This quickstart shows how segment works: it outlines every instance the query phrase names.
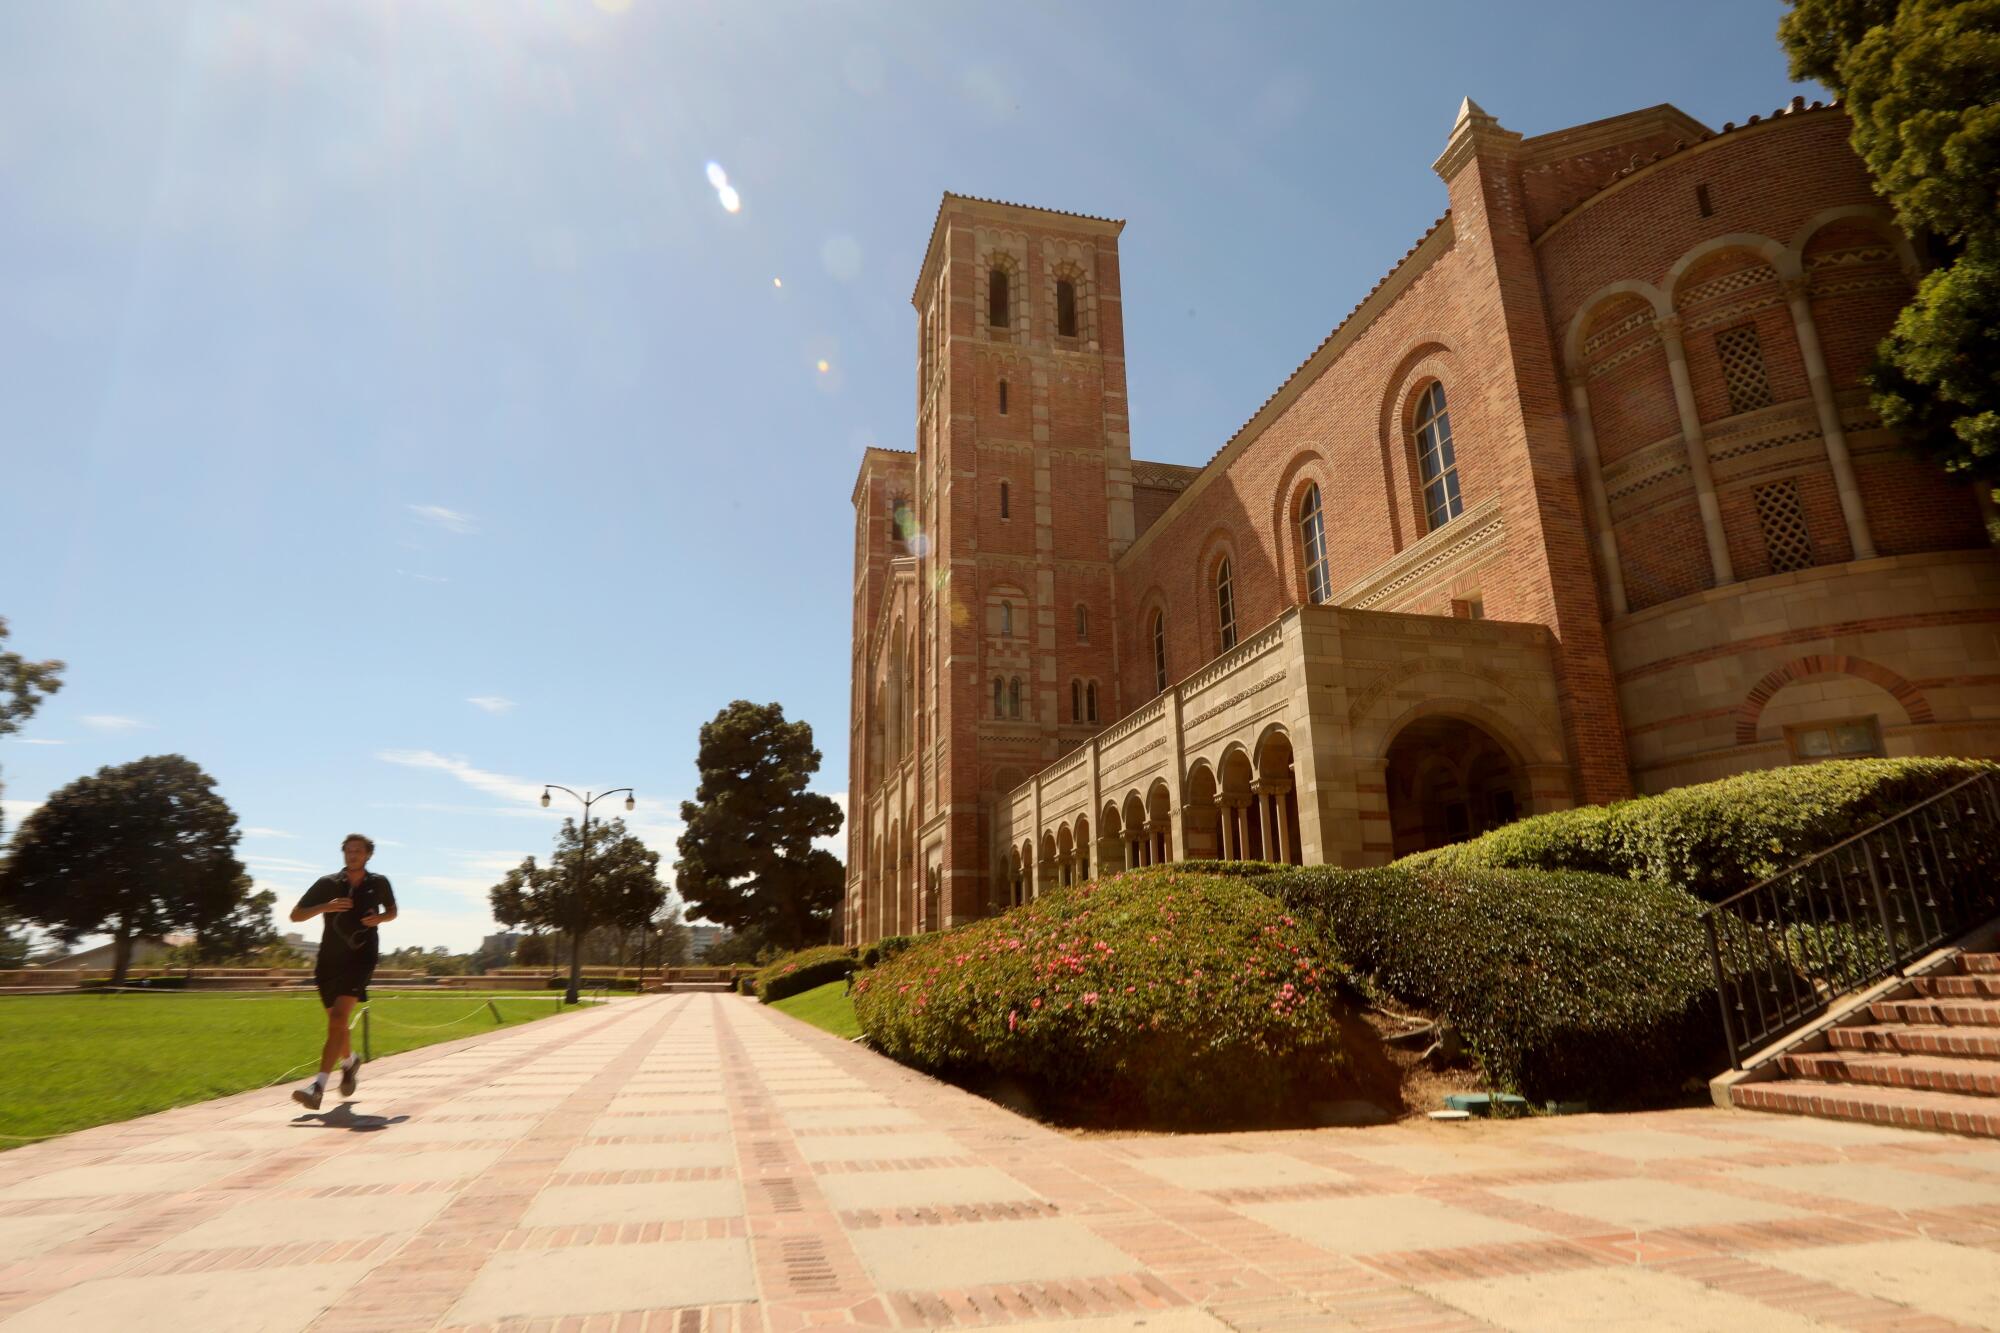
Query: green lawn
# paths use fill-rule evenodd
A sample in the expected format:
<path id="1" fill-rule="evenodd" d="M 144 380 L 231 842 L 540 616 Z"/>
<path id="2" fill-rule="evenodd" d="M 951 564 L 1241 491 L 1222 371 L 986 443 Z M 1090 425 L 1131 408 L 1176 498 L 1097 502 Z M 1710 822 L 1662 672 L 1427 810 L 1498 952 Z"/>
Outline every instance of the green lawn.
<path id="1" fill-rule="evenodd" d="M 292 1070 L 301 1083 L 315 1068 L 325 1029 L 322 1007 L 313 995 L 166 994 L 0 996 L 0 1149 L 20 1146 L 21 1141 L 98 1125 L 263 1086 Z M 378 992 L 371 999 L 371 1048 L 376 1057 L 547 1017 L 564 1009 L 547 996 L 504 991 L 491 997 L 501 1022 L 479 994 Z"/>
<path id="2" fill-rule="evenodd" d="M 861 1031 L 847 988 L 847 980 L 841 979 L 775 1002 L 771 1007 L 843 1038 L 850 1039 L 860 1035 Z"/>

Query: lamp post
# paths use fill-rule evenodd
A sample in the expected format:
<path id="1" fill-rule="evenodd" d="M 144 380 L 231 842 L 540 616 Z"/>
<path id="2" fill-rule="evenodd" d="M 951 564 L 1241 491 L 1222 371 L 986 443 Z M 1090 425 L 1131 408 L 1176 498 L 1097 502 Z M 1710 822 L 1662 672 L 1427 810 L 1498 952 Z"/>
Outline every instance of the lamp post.
<path id="1" fill-rule="evenodd" d="M 628 813 L 635 808 L 635 796 L 631 787 L 615 789 L 593 795 L 589 793 L 580 794 L 558 784 L 546 784 L 539 803 L 544 809 L 551 805 L 551 790 L 561 791 L 579 801 L 583 809 L 582 833 L 580 845 L 581 861 L 576 888 L 577 902 L 581 905 L 588 874 L 589 850 L 588 838 L 591 808 L 597 800 L 622 792 L 626 794 L 625 808 Z M 569 980 L 564 1003 L 577 1004 L 579 999 L 580 956 L 581 936 L 583 932 L 574 932 L 572 939 L 572 957 Z"/>

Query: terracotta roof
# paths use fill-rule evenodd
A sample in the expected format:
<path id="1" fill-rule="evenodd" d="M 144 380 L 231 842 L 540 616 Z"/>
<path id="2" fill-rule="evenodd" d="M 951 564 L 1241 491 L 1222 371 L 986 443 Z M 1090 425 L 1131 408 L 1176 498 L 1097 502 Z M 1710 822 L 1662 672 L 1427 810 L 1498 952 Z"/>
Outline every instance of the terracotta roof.
<path id="1" fill-rule="evenodd" d="M 953 201 L 957 201 L 1009 208 L 1024 209 L 1120 227 L 1125 226 L 1125 220 L 1092 215 L 1072 211 L 944 191 L 927 241 L 924 257 L 912 294 L 912 305 L 917 304 L 929 258 L 945 210 Z"/>
<path id="2" fill-rule="evenodd" d="M 1719 133 L 1703 133 L 1693 140 L 1677 140 L 1674 147 L 1664 152 L 1643 157 L 1635 154 L 1627 165 L 1615 172 L 1600 185 L 1597 192 L 1578 201 L 1557 215 L 1558 220 L 1586 206 L 1606 189 L 1623 179 L 1701 143 L 1758 125 L 1767 119 L 1753 114 L 1741 127 L 1734 122 L 1725 122 Z M 1774 110 L 1768 119 L 1774 120 L 1793 115 L 1841 108 L 1840 100 L 1825 103 L 1815 100 L 1808 104 L 1803 96 L 1795 96 L 1788 105 Z"/>
<path id="3" fill-rule="evenodd" d="M 1134 459 L 1131 464 L 1133 485 L 1179 490 L 1189 485 L 1202 470 L 1201 466 L 1183 465 L 1155 461 Z"/>

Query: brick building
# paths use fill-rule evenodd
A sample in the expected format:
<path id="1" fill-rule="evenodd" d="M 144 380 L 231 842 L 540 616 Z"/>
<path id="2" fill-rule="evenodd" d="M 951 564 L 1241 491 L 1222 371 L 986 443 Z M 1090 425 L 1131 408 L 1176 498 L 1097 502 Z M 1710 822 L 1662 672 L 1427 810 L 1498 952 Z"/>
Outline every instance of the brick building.
<path id="1" fill-rule="evenodd" d="M 1466 101 L 1437 163 L 1449 210 L 1201 469 L 1134 460 L 1128 431 L 1117 221 L 946 194 L 918 278 L 916 452 L 868 450 L 857 481 L 848 891 L 843 929 L 849 941 L 951 925 L 1097 871 L 1198 856 L 1369 865 L 1539 812 L 1835 754 L 2000 754 L 2000 564 L 1981 520 L 1991 501 L 1900 449 L 1871 413 L 1859 377 L 1919 272 L 1919 256 L 1872 191 L 1839 109 L 1802 105 L 1718 134 L 1665 105 L 1526 139 Z"/>

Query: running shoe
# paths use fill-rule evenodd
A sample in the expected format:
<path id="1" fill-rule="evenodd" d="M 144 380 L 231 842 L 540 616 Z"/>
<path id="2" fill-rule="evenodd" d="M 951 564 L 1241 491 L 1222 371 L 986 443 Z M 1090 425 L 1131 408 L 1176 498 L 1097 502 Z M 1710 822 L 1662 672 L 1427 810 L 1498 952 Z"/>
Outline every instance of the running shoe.
<path id="1" fill-rule="evenodd" d="M 310 1110 L 316 1111 L 321 1108 L 323 1096 L 323 1086 L 315 1084 L 311 1084 L 294 1090 L 291 1095 L 293 1100 Z"/>
<path id="2" fill-rule="evenodd" d="M 354 1059 L 341 1065 L 339 1090 L 342 1097 L 352 1097 L 358 1085 L 358 1073 L 359 1059 Z"/>

